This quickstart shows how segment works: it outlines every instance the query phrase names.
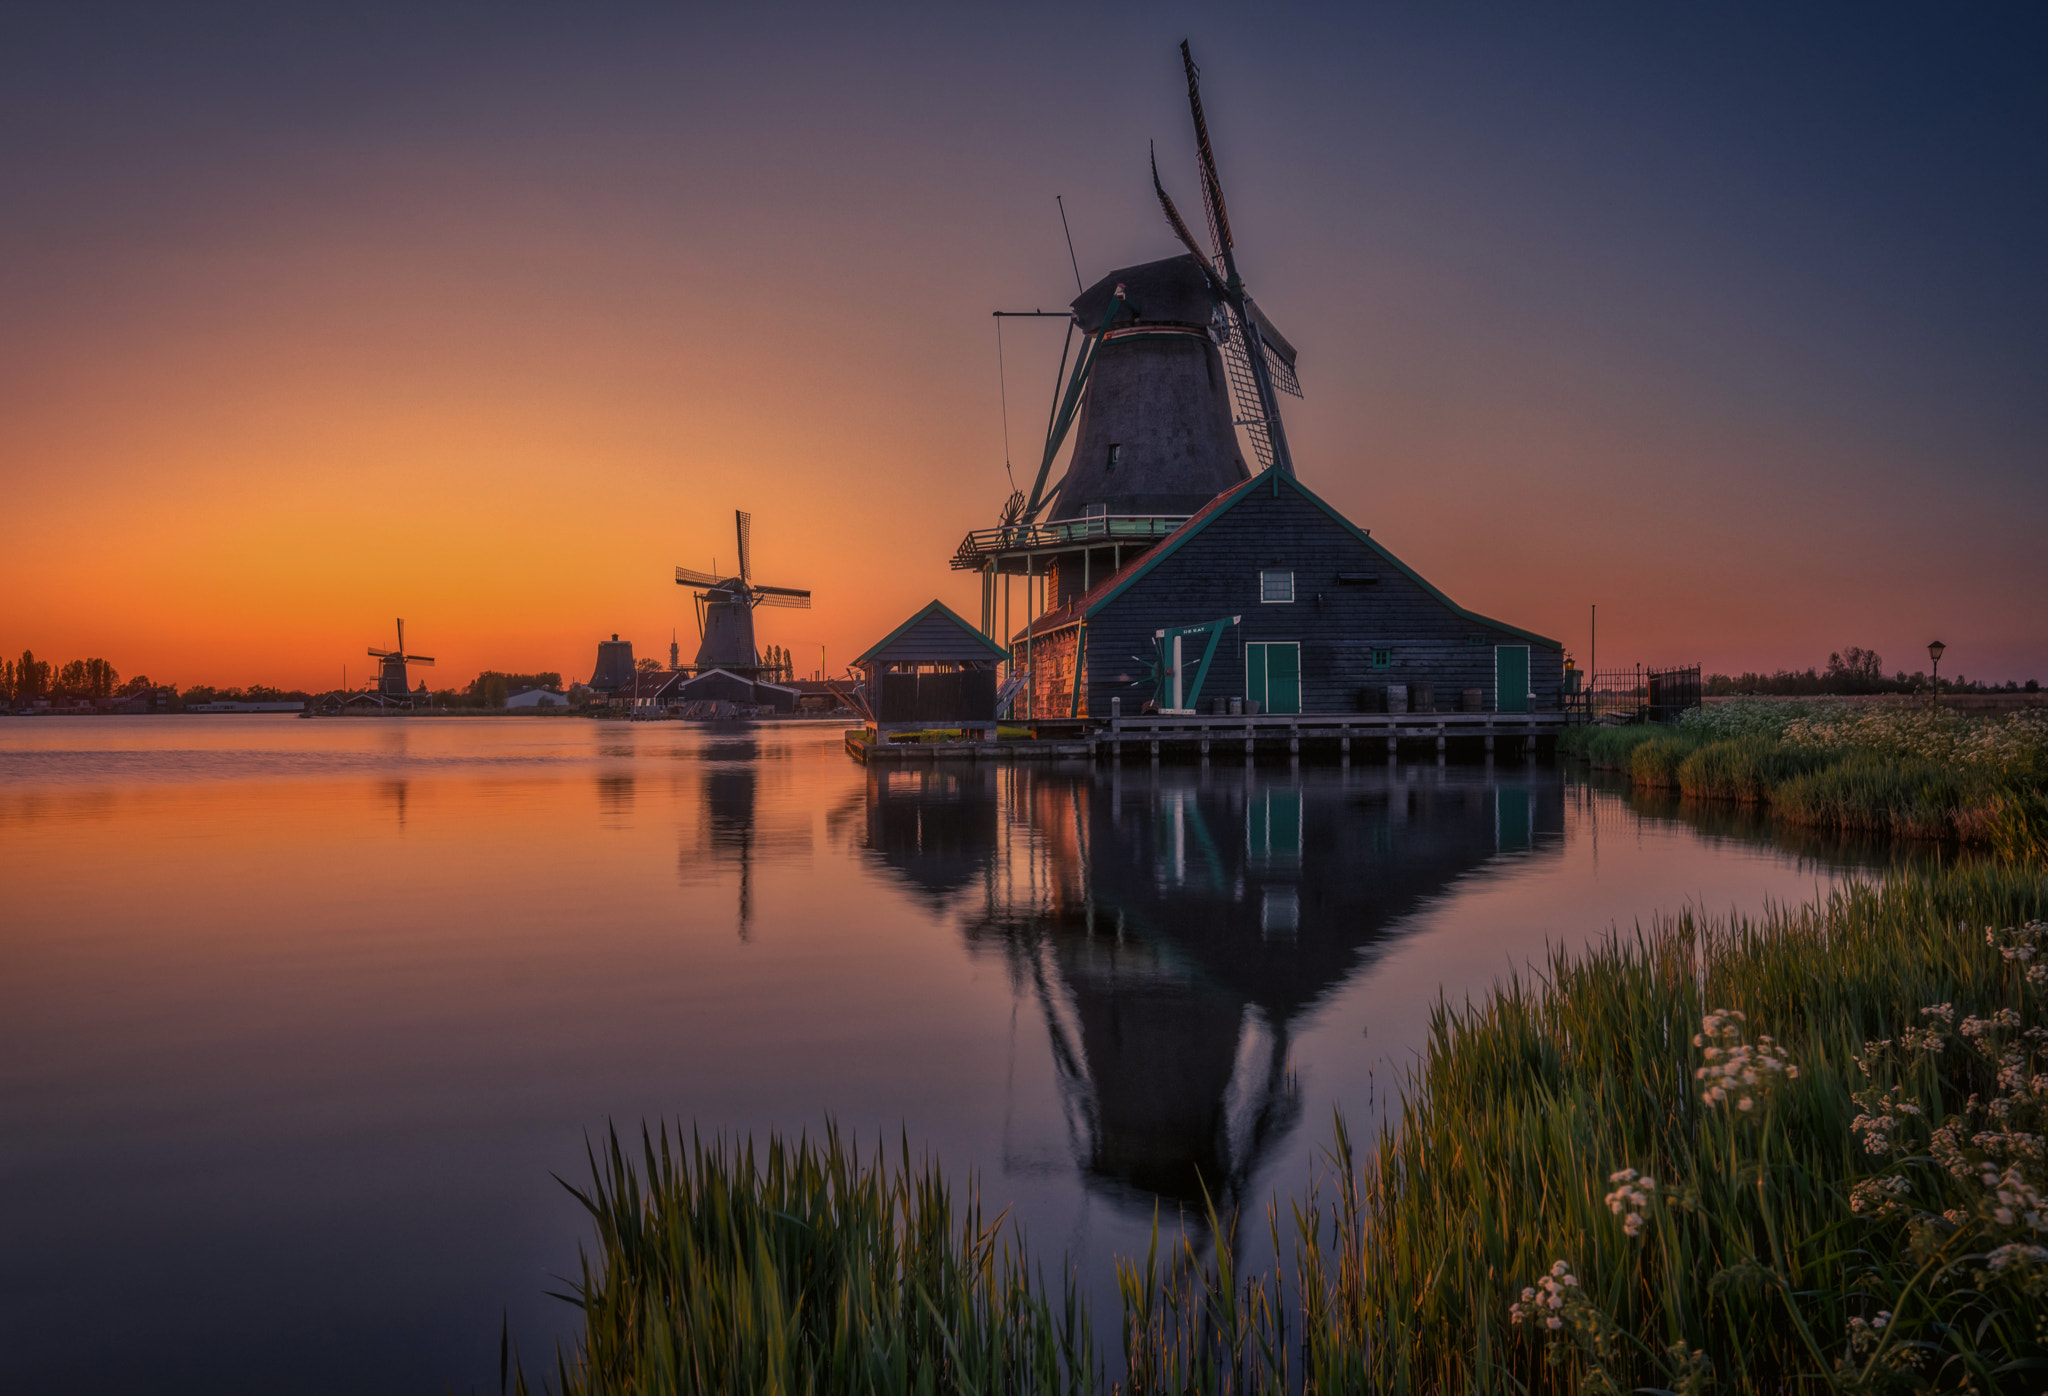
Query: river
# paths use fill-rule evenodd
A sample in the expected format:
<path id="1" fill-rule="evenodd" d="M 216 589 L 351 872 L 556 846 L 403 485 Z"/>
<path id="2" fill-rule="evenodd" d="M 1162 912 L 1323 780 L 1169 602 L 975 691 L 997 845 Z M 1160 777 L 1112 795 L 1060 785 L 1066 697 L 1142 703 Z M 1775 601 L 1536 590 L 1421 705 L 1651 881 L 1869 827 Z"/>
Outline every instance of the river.
<path id="1" fill-rule="evenodd" d="M 1718 913 L 1804 899 L 1883 855 L 1833 844 L 1788 845 L 1751 818 L 1651 808 L 1546 763 L 1305 765 L 943 766 L 872 772 L 847 758 L 835 727 L 596 723 L 571 718 L 302 720 L 257 716 L 0 720 L 0 1341 L 16 1390 L 230 1391 L 493 1390 L 502 1317 L 530 1358 L 573 1330 L 554 1277 L 574 1273 L 587 1219 L 552 1175 L 583 1181 L 587 1139 L 662 1119 L 706 1132 L 840 1129 L 930 1152 L 1016 1218 L 1048 1264 L 1065 1252 L 1099 1291 L 1115 1254 L 1142 1252 L 1154 1215 L 1213 1189 L 1254 1203 L 1304 1185 L 1339 1109 L 1363 1135 L 1392 1096 L 1440 997 L 1456 1004 L 1566 945 L 1691 906 Z"/>

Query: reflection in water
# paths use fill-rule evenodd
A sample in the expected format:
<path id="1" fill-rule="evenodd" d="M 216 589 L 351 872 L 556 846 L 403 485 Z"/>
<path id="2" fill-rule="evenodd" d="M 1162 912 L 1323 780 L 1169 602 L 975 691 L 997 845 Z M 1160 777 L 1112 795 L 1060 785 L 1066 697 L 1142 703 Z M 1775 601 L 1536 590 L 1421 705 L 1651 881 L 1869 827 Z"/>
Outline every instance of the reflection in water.
<path id="1" fill-rule="evenodd" d="M 1069 1254 L 1091 1291 L 1114 1296 L 1110 1258 L 1145 1253 L 1155 1198 L 1193 1199 L 1199 1178 L 1250 1206 L 1304 1185 L 1335 1108 L 1363 1125 L 1376 1111 L 1376 1085 L 1426 1043 L 1430 1004 L 1472 995 L 1545 952 L 1687 903 L 1721 913 L 1810 896 L 1856 859 L 1793 856 L 1740 811 L 1675 811 L 1533 768 L 1197 768 L 872 771 L 848 761 L 837 730 L 506 719 L 305 722 L 228 715 L 0 723 L 0 1227 L 0 1347 L 21 1390 L 269 1391 L 284 1369 L 305 1392 L 487 1387 L 505 1313 L 514 1340 L 545 1351 L 574 1321 L 538 1276 L 572 1272 L 588 1220 L 551 1180 L 581 1173 L 586 1140 L 645 1118 L 760 1135 L 835 1119 L 865 1140 L 906 1138 L 954 1171 L 979 1170 L 1042 1255 Z"/>
<path id="2" fill-rule="evenodd" d="M 1241 1197 L 1265 1153 L 1300 1119 L 1301 1099 L 1288 1054 L 1294 1024 L 1376 956 L 1397 923 L 1455 882 L 1496 861 L 1551 857 L 1562 846 L 1563 788 L 1555 773 L 1526 769 L 1498 779 L 1490 768 L 1212 769 L 972 768 L 871 772 L 867 792 L 867 851 L 936 909 L 955 906 L 970 945 L 1002 954 L 1019 993 L 1034 1000 L 1047 1028 L 1076 1159 L 1093 1187 L 1148 1208 L 1156 1195 L 1190 1204 Z"/>
<path id="3" fill-rule="evenodd" d="M 737 877 L 736 931 L 741 942 L 750 940 L 754 915 L 756 863 L 765 857 L 780 859 L 809 853 L 811 841 L 808 821 L 794 818 L 762 819 L 760 808 L 764 772 L 779 769 L 769 758 L 787 755 L 778 751 L 764 751 L 763 744 L 752 738 L 709 741 L 698 754 L 704 766 L 700 787 L 699 816 L 694 826 L 686 832 L 678 856 L 678 879 L 684 887 L 693 887 L 730 869 Z"/>

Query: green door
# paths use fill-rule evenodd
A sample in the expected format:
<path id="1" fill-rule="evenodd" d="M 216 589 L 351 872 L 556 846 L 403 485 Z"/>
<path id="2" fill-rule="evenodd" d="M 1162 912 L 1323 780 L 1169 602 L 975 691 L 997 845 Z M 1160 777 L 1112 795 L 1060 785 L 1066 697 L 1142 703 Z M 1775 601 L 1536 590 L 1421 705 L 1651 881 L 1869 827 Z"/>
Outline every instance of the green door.
<path id="1" fill-rule="evenodd" d="M 1246 644 L 1246 697 L 1259 703 L 1261 713 L 1294 714 L 1301 711 L 1299 644 L 1264 642 Z"/>
<path id="2" fill-rule="evenodd" d="M 1525 646 L 1498 646 L 1496 650 L 1496 711 L 1504 713 L 1524 713 L 1529 711 L 1529 648 Z"/>
<path id="3" fill-rule="evenodd" d="M 1267 646 L 1267 669 L 1268 711 L 1278 714 L 1295 714 L 1301 712 L 1299 645 L 1291 643 L 1272 643 Z"/>

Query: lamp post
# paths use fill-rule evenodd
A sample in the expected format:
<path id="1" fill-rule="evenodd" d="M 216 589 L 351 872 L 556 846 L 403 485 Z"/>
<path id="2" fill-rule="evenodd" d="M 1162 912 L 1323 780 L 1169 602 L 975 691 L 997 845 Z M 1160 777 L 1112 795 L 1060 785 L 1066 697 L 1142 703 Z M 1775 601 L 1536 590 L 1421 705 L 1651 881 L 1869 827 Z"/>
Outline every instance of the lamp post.
<path id="1" fill-rule="evenodd" d="M 1938 675 L 1940 659 L 1945 651 L 1945 645 L 1937 639 L 1928 645 L 1928 649 L 1933 667 L 1933 701 L 1938 707 L 1939 697 L 1939 682 Z"/>

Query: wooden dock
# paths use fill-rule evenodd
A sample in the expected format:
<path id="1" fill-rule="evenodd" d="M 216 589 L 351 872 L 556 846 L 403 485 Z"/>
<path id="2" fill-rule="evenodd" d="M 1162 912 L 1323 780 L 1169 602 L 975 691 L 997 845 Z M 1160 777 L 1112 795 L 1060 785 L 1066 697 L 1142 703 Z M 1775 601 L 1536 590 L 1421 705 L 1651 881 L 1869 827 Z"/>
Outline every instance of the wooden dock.
<path id="1" fill-rule="evenodd" d="M 1100 759 L 1119 761 L 1129 756 L 1202 755 L 1317 754 L 1342 758 L 1375 756 L 1396 760 L 1404 747 L 1446 755 L 1455 741 L 1463 753 L 1495 752 L 1498 741 L 1509 738 L 1525 751 L 1528 743 L 1560 735 L 1568 720 L 1563 713 L 1456 713 L 1213 716 L 1147 715 L 1115 718 L 1085 728 L 1073 736 L 1003 741 L 963 741 L 936 743 L 867 743 L 850 731 L 845 742 L 851 755 L 864 762 L 897 764 L 963 760 Z"/>

